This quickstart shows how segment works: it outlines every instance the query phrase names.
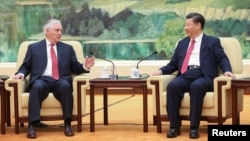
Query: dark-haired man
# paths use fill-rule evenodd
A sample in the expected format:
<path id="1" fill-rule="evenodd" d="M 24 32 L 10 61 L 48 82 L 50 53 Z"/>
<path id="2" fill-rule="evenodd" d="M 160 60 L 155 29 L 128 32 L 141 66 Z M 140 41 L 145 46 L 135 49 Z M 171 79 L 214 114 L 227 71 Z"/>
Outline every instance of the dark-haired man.
<path id="1" fill-rule="evenodd" d="M 203 33 L 203 31 L 205 24 L 205 19 L 201 14 L 197 13 L 191 13 L 186 16 L 186 19 L 184 29 L 187 36 L 179 41 L 177 45 L 174 53 L 169 63 L 153 73 L 152 75 L 170 74 L 176 71 L 178 71 L 177 77 L 172 81 L 171 81 L 167 87 L 167 113 L 170 120 L 170 128 L 167 133 L 167 137 L 170 138 L 177 137 L 180 133 L 181 122 L 180 118 L 179 109 L 181 105 L 181 101 L 183 97 L 185 92 L 189 92 L 190 96 L 190 131 L 189 138 L 194 139 L 199 138 L 199 129 L 201 114 L 202 113 L 203 99 L 206 93 L 213 90 L 213 82 L 214 78 L 218 76 L 218 67 L 223 71 L 225 76 L 235 78 L 229 61 L 222 47 L 219 39 L 215 37 L 209 36 Z M 188 54 L 190 51 L 190 57 Z"/>

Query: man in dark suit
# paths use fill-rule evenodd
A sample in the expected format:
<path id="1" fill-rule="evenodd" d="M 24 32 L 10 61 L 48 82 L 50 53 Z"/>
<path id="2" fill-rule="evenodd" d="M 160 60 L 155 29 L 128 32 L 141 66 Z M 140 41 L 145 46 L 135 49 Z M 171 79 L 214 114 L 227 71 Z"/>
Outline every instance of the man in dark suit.
<path id="1" fill-rule="evenodd" d="M 61 103 L 63 112 L 64 124 L 64 134 L 67 136 L 72 136 L 74 135 L 73 131 L 71 127 L 71 119 L 73 107 L 72 82 L 72 72 L 76 74 L 87 73 L 91 70 L 90 69 L 94 64 L 95 59 L 93 57 L 85 58 L 85 62 L 83 63 L 78 62 L 73 47 L 67 44 L 60 42 L 62 33 L 62 26 L 60 21 L 55 19 L 51 19 L 46 22 L 43 29 L 45 35 L 45 39 L 35 43 L 29 45 L 23 63 L 14 77 L 16 79 L 22 79 L 30 74 L 29 86 L 27 89 L 30 93 L 28 106 L 28 125 L 27 138 L 36 138 L 36 134 L 35 127 L 40 121 L 40 107 L 43 100 L 47 97 L 49 92 L 53 92 L 56 99 Z M 51 50 L 55 55 L 50 54 Z M 55 59 L 58 61 L 51 61 Z M 56 71 L 54 74 L 54 69 Z"/>
<path id="2" fill-rule="evenodd" d="M 186 33 L 187 37 L 180 40 L 177 45 L 174 53 L 169 63 L 153 73 L 152 75 L 170 74 L 176 71 L 178 71 L 177 77 L 172 81 L 171 81 L 167 87 L 167 111 L 170 121 L 170 128 L 167 133 L 167 137 L 170 138 L 177 137 L 180 133 L 181 122 L 179 113 L 179 109 L 181 105 L 181 101 L 183 97 L 185 92 L 190 92 L 190 104 L 191 108 L 190 113 L 190 132 L 189 137 L 192 139 L 199 138 L 199 128 L 204 96 L 207 91 L 213 91 L 213 81 L 216 76 L 218 76 L 218 66 L 223 71 L 225 76 L 231 77 L 234 79 L 235 77 L 232 71 L 230 63 L 224 51 L 218 38 L 206 35 L 203 32 L 205 21 L 204 17 L 198 13 L 191 13 L 186 16 L 185 26 L 184 29 Z M 193 49 L 191 52 L 191 56 L 187 62 L 187 66 L 183 67 L 185 63 L 184 59 L 187 53 L 188 48 L 190 48 L 193 40 Z"/>

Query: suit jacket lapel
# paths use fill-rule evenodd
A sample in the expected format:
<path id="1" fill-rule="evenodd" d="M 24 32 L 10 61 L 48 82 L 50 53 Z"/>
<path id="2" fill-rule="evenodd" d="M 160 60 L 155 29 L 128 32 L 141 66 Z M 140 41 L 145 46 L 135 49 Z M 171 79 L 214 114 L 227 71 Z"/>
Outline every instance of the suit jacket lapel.
<path id="1" fill-rule="evenodd" d="M 45 62 L 43 66 L 42 66 L 44 70 L 46 68 L 47 62 L 48 61 L 47 56 L 47 51 L 46 40 L 45 39 L 41 41 L 39 46 L 38 49 L 41 53 L 42 54 L 42 58 L 44 61 L 42 62 Z M 42 61 L 41 59 L 40 61 Z"/>
<path id="2" fill-rule="evenodd" d="M 186 38 L 185 42 L 182 43 L 184 44 L 180 46 L 182 46 L 181 49 L 183 55 L 182 62 L 180 65 L 182 66 L 185 56 L 186 56 L 187 50 L 189 46 L 190 39 L 188 38 Z"/>
<path id="3" fill-rule="evenodd" d="M 60 43 L 57 43 L 56 48 L 57 46 L 57 54 L 58 66 L 60 69 L 60 65 L 63 55 L 62 56 L 63 53 L 63 48 Z"/>
<path id="4" fill-rule="evenodd" d="M 205 54 L 204 55 L 205 51 L 204 51 L 207 44 L 207 37 L 204 33 L 203 35 L 201 43 L 200 52 L 200 63 L 201 63 L 203 59 L 201 58 L 203 58 Z"/>

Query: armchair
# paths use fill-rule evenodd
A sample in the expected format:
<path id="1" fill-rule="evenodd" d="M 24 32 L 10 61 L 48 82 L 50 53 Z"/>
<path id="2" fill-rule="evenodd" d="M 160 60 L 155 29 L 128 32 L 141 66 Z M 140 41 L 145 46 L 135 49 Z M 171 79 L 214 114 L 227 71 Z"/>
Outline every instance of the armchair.
<path id="1" fill-rule="evenodd" d="M 22 127 L 24 123 L 28 121 L 28 101 L 29 93 L 24 91 L 27 85 L 29 80 L 29 75 L 24 80 L 14 79 L 10 78 L 6 80 L 5 86 L 6 90 L 10 92 L 11 98 L 11 114 L 15 119 L 15 133 L 19 135 L 19 123 Z M 82 117 L 85 113 L 86 105 L 86 89 L 88 88 L 89 82 L 88 83 L 89 78 L 88 74 L 76 75 L 72 74 L 73 78 L 73 105 L 73 112 L 72 121 L 77 121 L 77 131 L 80 132 L 82 131 L 81 127 L 82 123 Z M 48 97 L 43 101 L 42 106 L 40 111 L 41 115 L 41 120 L 44 121 L 63 120 L 62 111 L 61 105 L 54 97 L 51 92 Z M 16 65 L 16 71 L 22 63 L 26 53 L 29 44 L 33 43 L 35 41 L 24 41 L 20 46 L 18 53 Z M 82 46 L 79 42 L 75 41 L 62 41 L 71 45 L 72 45 L 75 51 L 78 62 L 82 62 L 84 58 L 83 53 Z"/>
<path id="2" fill-rule="evenodd" d="M 222 71 L 218 69 L 220 75 L 214 79 L 214 91 L 207 92 L 204 98 L 202 116 L 201 120 L 213 123 L 217 123 L 221 125 L 228 119 L 232 117 L 232 110 L 230 105 L 232 104 L 231 85 L 231 78 L 222 75 Z M 157 125 L 157 132 L 160 133 L 162 132 L 161 121 L 169 121 L 166 110 L 166 90 L 168 83 L 176 77 L 176 73 L 168 75 L 154 76 L 149 77 L 147 81 L 147 87 L 152 90 L 153 104 L 154 107 L 153 118 L 154 125 Z M 232 68 L 233 73 L 235 74 L 237 78 L 247 77 L 247 74 L 242 74 L 243 66 L 241 50 L 241 47 L 237 39 L 231 38 L 221 37 L 220 39 L 222 46 L 230 61 Z M 189 92 L 186 92 L 182 101 L 180 111 L 181 120 L 189 120 L 190 102 Z M 237 94 L 238 100 L 237 111 L 240 112 L 243 110 L 243 90 L 238 90 Z"/>

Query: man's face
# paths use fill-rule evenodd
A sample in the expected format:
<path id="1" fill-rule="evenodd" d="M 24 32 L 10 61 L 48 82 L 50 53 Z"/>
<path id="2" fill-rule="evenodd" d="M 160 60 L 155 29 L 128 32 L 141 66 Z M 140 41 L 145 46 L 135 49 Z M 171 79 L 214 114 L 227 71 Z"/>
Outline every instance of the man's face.
<path id="1" fill-rule="evenodd" d="M 192 19 L 190 18 L 191 19 L 186 19 L 185 25 L 184 29 L 187 36 L 191 38 L 194 38 L 200 34 L 201 28 L 201 24 L 199 23 L 194 23 Z"/>
<path id="2" fill-rule="evenodd" d="M 62 33 L 62 28 L 61 24 L 57 23 L 55 23 L 52 28 L 46 30 L 46 36 L 48 40 L 52 43 L 56 43 L 60 41 Z"/>

